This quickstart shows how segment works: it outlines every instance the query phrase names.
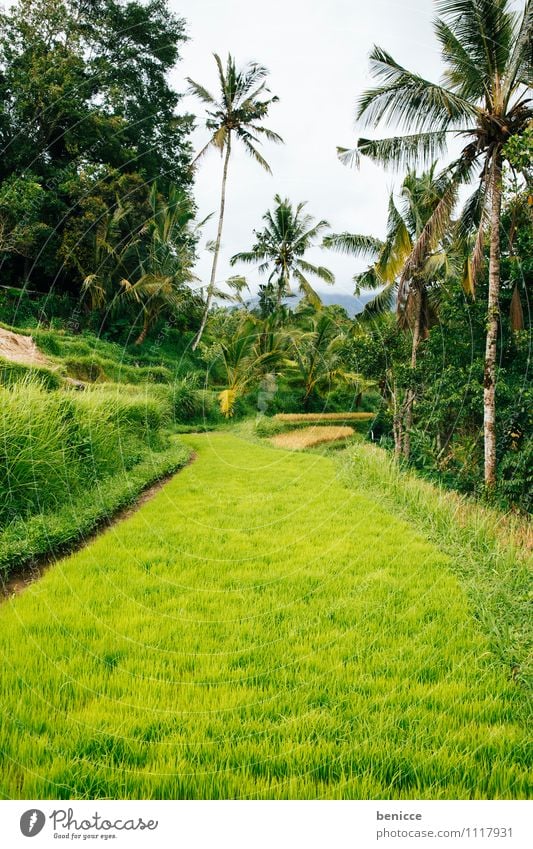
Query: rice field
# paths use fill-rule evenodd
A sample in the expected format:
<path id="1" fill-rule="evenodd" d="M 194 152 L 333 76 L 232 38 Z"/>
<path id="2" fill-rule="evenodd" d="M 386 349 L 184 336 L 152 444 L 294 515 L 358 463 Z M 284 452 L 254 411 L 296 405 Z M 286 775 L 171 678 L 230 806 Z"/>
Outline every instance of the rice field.
<path id="1" fill-rule="evenodd" d="M 369 412 L 340 412 L 336 413 L 312 413 L 276 414 L 273 418 L 277 421 L 293 424 L 318 423 L 320 422 L 369 421 L 375 418 L 375 413 Z"/>
<path id="2" fill-rule="evenodd" d="M 133 516 L 61 562 L 19 596 L 0 606 L 1 798 L 342 799 L 524 798 L 527 794 L 530 760 L 523 694 L 493 655 L 448 559 L 436 547 L 367 492 L 342 482 L 339 465 L 325 455 L 279 451 L 223 433 L 184 436 L 197 459 Z"/>
<path id="3" fill-rule="evenodd" d="M 348 426 L 312 426 L 303 428 L 290 432 L 278 434 L 272 437 L 270 441 L 275 447 L 291 450 L 301 450 L 317 446 L 326 443 L 343 441 L 353 436 L 355 432 L 353 428 Z"/>

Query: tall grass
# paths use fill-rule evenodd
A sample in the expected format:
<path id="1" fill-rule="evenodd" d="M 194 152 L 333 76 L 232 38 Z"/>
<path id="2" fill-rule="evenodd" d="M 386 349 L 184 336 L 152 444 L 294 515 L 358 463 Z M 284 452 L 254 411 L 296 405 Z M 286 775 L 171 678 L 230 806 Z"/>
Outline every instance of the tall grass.
<path id="1" fill-rule="evenodd" d="M 334 460 L 317 455 L 280 451 L 223 433 L 184 437 L 198 458 L 138 512 L 48 572 L 40 582 L 0 609 L 0 702 L 2 711 L 0 796 L 14 798 L 395 798 L 523 798 L 528 794 L 529 741 L 523 692 L 489 652 L 489 640 L 474 617 L 450 559 L 355 479 L 345 487 Z"/>
<path id="2" fill-rule="evenodd" d="M 510 676 L 531 690 L 533 686 L 533 640 L 531 610 L 532 538 L 530 526 L 525 518 L 488 508 L 467 498 L 438 486 L 402 469 L 388 452 L 366 443 L 354 443 L 343 453 L 341 461 L 343 478 L 349 485 L 375 499 L 400 517 L 410 521 L 449 555 L 451 567 L 460 578 L 469 598 L 471 609 L 489 637 L 492 651 L 505 666 Z"/>
<path id="3" fill-rule="evenodd" d="M 76 392 L 46 392 L 39 383 L 29 379 L 8 388 L 0 388 L 0 469 L 2 473 L 2 486 L 0 490 L 0 523 L 4 525 L 22 516 L 55 508 L 112 474 L 129 469 L 151 450 L 164 448 L 167 444 L 163 430 L 170 422 L 170 409 L 161 400 L 141 392 L 108 391 Z"/>

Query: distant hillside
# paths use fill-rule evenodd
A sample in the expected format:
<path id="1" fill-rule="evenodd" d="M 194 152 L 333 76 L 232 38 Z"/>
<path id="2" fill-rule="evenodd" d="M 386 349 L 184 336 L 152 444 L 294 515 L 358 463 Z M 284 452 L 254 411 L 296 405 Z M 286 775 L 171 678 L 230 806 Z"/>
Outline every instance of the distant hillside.
<path id="1" fill-rule="evenodd" d="M 335 292 L 330 290 L 324 291 L 317 290 L 317 293 L 325 305 L 338 305 L 344 308 L 350 317 L 357 315 L 362 312 L 367 303 L 375 296 L 375 292 L 365 292 L 357 296 L 345 293 Z M 294 309 L 302 298 L 302 294 L 295 294 L 295 296 L 290 298 L 285 299 L 284 303 Z M 256 296 L 246 301 L 248 307 L 252 309 L 258 304 L 258 297 Z"/>

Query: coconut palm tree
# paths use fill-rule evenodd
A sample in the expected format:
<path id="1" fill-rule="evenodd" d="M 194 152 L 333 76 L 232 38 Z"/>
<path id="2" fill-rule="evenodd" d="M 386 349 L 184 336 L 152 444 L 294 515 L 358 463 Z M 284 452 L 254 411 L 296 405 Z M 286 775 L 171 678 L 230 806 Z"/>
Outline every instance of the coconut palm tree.
<path id="1" fill-rule="evenodd" d="M 256 242 L 250 251 L 238 253 L 231 258 L 230 263 L 234 266 L 237 262 L 257 263 L 260 274 L 269 273 L 266 290 L 279 309 L 284 298 L 293 294 L 290 282 L 294 280 L 299 290 L 313 306 L 321 306 L 321 301 L 308 279 L 309 274 L 330 285 L 334 283 L 334 275 L 330 270 L 322 266 L 313 265 L 304 259 L 306 252 L 313 247 L 317 239 L 329 225 L 327 221 L 321 220 L 316 223 L 312 216 L 303 212 L 306 202 L 301 202 L 295 208 L 287 198 L 283 199 L 278 193 L 274 198 L 275 208 L 271 211 L 267 211 L 263 217 L 266 226 L 260 231 L 255 231 Z"/>
<path id="2" fill-rule="evenodd" d="M 447 179 L 443 176 L 436 177 L 434 163 L 428 171 L 419 176 L 413 171 L 408 171 L 400 189 L 398 206 L 392 193 L 389 200 L 386 237 L 384 241 L 372 236 L 346 233 L 325 236 L 324 246 L 357 257 L 371 259 L 371 266 L 354 277 L 357 294 L 361 288 L 380 290 L 375 298 L 366 305 L 364 314 L 375 315 L 396 308 L 399 324 L 402 329 L 410 328 L 412 332 L 411 369 L 416 369 L 419 344 L 426 337 L 437 308 L 442 281 L 457 269 L 453 253 L 440 243 L 425 255 L 421 255 L 408 280 L 402 274 L 405 264 L 410 258 L 424 227 L 438 205 L 447 186 Z M 399 407 L 395 429 L 396 439 L 396 452 L 408 459 L 410 452 L 410 431 L 412 424 L 415 389 L 412 385 L 407 391 L 403 404 Z"/>
<path id="3" fill-rule="evenodd" d="M 225 69 L 219 56 L 214 54 L 219 76 L 220 90 L 217 100 L 204 86 L 187 77 L 190 92 L 207 105 L 206 127 L 213 134 L 196 158 L 195 163 L 212 147 L 216 148 L 224 159 L 217 235 L 214 245 L 212 267 L 201 324 L 192 346 L 195 351 L 203 334 L 215 287 L 216 272 L 220 250 L 225 208 L 227 178 L 233 139 L 240 140 L 246 150 L 267 172 L 271 173 L 270 167 L 257 148 L 263 138 L 276 143 L 282 143 L 282 137 L 261 124 L 267 116 L 271 104 L 278 101 L 278 97 L 268 97 L 269 90 L 266 86 L 267 69 L 255 62 L 248 63 L 243 69 L 237 70 L 234 58 L 228 54 Z"/>
<path id="4" fill-rule="evenodd" d="M 399 126 L 407 131 L 405 135 L 374 140 L 359 138 L 355 150 L 339 149 L 339 155 L 348 162 L 362 154 L 383 164 L 397 166 L 431 161 L 445 151 L 451 134 L 463 140 L 462 151 L 447 170 L 448 187 L 422 232 L 403 271 L 403 279 L 408 279 L 430 247 L 439 241 L 447 225 L 461 185 L 478 176 L 479 184 L 466 206 L 464 218 L 478 221 L 478 234 L 472 256 L 469 277 L 474 287 L 483 261 L 485 233 L 490 230 L 489 287 L 484 381 L 485 484 L 494 487 L 496 478 L 495 391 L 500 282 L 500 222 L 502 198 L 502 168 L 505 157 L 504 147 L 508 140 L 525 132 L 533 116 L 531 93 L 533 74 L 533 1 L 526 0 L 520 13 L 514 10 L 511 0 L 435 0 L 439 17 L 435 23 L 435 32 L 441 47 L 445 70 L 442 84 L 433 83 L 403 67 L 385 50 L 375 46 L 371 54 L 371 71 L 379 84 L 363 93 L 358 105 L 357 118 L 372 126 Z"/>

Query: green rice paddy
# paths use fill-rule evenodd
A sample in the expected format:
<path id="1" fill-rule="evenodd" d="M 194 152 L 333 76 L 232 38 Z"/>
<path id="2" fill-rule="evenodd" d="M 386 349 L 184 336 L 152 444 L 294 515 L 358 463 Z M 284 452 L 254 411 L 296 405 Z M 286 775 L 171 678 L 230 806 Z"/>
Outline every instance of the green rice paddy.
<path id="1" fill-rule="evenodd" d="M 369 493 L 343 483 L 334 458 L 278 450 L 222 433 L 184 436 L 197 458 L 133 516 L 113 527 L 86 548 L 56 564 L 44 577 L 0 607 L 1 690 L 0 793 L 3 798 L 396 798 L 524 798 L 528 793 L 528 740 L 523 693 L 490 651 L 488 638 L 470 612 L 467 598 L 445 555 Z"/>

